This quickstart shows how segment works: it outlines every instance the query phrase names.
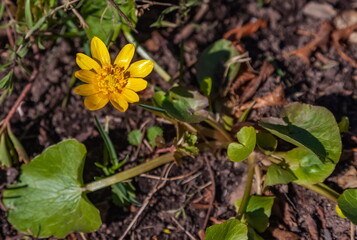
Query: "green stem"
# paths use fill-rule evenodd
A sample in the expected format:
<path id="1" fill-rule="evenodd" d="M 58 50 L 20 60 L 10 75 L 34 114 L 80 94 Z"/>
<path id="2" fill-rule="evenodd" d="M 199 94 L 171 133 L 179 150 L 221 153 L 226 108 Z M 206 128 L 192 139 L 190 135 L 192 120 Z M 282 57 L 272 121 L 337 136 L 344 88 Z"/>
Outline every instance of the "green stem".
<path id="1" fill-rule="evenodd" d="M 103 128 L 96 115 L 94 115 L 95 121 L 96 126 L 104 142 L 108 152 L 112 165 L 116 165 L 118 163 L 118 159 L 116 151 L 112 142 L 107 133 Z"/>
<path id="2" fill-rule="evenodd" d="M 254 152 L 250 154 L 250 155 L 248 158 L 248 173 L 247 180 L 245 188 L 243 197 L 240 205 L 238 210 L 236 218 L 239 220 L 241 220 L 244 213 L 245 213 L 249 200 L 251 192 L 252 185 L 254 174 L 255 165 L 255 161 Z"/>
<path id="3" fill-rule="evenodd" d="M 210 117 L 204 121 L 215 129 L 222 134 L 227 141 L 227 142 L 231 142 L 233 141 L 231 137 L 223 127 L 213 119 Z"/>
<path id="4" fill-rule="evenodd" d="M 116 183 L 129 179 L 156 168 L 166 163 L 170 162 L 174 160 L 174 153 L 168 153 L 166 154 L 161 156 L 148 162 L 141 164 L 138 166 L 125 171 L 121 172 L 109 177 L 95 181 L 86 185 L 83 189 L 83 191 L 87 191 L 91 192 L 96 191 L 103 188 L 108 187 Z"/>
<path id="5" fill-rule="evenodd" d="M 340 194 L 326 185 L 322 183 L 316 183 L 318 184 L 310 185 L 301 185 L 304 186 L 304 187 L 314 191 L 319 194 L 325 197 L 335 203 L 337 203 L 337 199 L 339 198 Z"/>
<path id="6" fill-rule="evenodd" d="M 128 42 L 135 44 L 137 48 L 136 49 L 139 55 L 144 58 L 147 59 L 152 60 L 154 63 L 154 70 L 167 82 L 171 80 L 171 76 L 152 58 L 144 48 L 139 45 L 133 36 L 129 31 L 124 31 L 124 35 Z"/>

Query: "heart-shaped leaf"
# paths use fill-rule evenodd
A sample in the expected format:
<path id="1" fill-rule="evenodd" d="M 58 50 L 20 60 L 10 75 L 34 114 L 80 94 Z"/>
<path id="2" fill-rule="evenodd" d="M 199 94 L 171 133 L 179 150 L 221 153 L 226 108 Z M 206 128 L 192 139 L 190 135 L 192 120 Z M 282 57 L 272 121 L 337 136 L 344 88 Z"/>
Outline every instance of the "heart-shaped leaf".
<path id="1" fill-rule="evenodd" d="M 262 120 L 259 124 L 264 128 L 280 138 L 297 146 L 308 149 L 318 156 L 322 162 L 329 162 L 338 163 L 341 154 L 342 146 L 339 128 L 334 117 L 330 111 L 323 107 L 308 105 L 309 104 L 291 103 L 285 107 L 281 115 L 282 119 L 270 118 Z"/>
<path id="2" fill-rule="evenodd" d="M 96 230 L 100 227 L 101 223 L 99 212 L 87 198 L 83 190 L 82 172 L 86 153 L 86 149 L 84 145 L 75 140 L 67 140 L 48 148 L 41 154 L 35 158 L 27 165 L 21 165 L 22 172 L 18 184 L 11 185 L 4 191 L 3 200 L 4 204 L 9 210 L 8 215 L 8 219 L 15 228 L 20 231 L 38 237 L 45 237 L 54 236 L 58 238 L 63 238 L 71 232 L 88 232 Z"/>
<path id="3" fill-rule="evenodd" d="M 206 240 L 219 240 L 248 240 L 248 229 L 247 225 L 243 224 L 239 220 L 235 219 L 231 219 L 221 224 L 214 225 L 210 227 L 206 230 Z"/>
<path id="4" fill-rule="evenodd" d="M 255 147 L 256 143 L 256 133 L 254 128 L 252 127 L 243 127 L 237 134 L 237 138 L 239 142 L 240 143 L 233 143 L 229 144 L 228 149 L 228 156 L 230 160 L 236 162 L 240 162 L 246 159 L 253 151 Z"/>

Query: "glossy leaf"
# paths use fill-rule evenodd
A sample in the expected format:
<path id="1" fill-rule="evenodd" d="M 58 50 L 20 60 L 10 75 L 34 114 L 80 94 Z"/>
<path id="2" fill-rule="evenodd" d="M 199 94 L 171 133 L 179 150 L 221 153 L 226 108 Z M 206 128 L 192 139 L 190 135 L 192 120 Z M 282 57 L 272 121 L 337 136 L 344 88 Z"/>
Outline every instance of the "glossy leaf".
<path id="1" fill-rule="evenodd" d="M 248 240 L 248 229 L 247 225 L 243 224 L 239 220 L 235 219 L 231 219 L 221 224 L 214 225 L 206 229 L 206 240 L 239 240 Z"/>
<path id="2" fill-rule="evenodd" d="M 276 155 L 285 159 L 288 164 L 290 168 L 297 178 L 294 182 L 301 184 L 305 184 L 307 185 L 322 182 L 331 174 L 335 167 L 335 163 L 329 162 L 323 163 L 314 153 L 307 149 L 302 147 L 298 147 L 285 153 L 275 153 Z"/>
<path id="3" fill-rule="evenodd" d="M 237 134 L 237 138 L 239 143 L 233 143 L 229 144 L 228 149 L 228 156 L 230 160 L 236 162 L 240 162 L 246 159 L 253 151 L 255 147 L 256 141 L 256 133 L 254 128 L 252 127 L 243 127 Z"/>
<path id="4" fill-rule="evenodd" d="M 276 164 L 273 164 L 268 168 L 264 183 L 265 186 L 270 186 L 278 184 L 286 184 L 291 182 L 297 179 L 297 178 L 293 172 L 288 168 L 283 168 L 283 167 Z"/>
<path id="5" fill-rule="evenodd" d="M 309 104 L 291 103 L 285 107 L 281 115 L 282 119 L 271 118 L 265 119 L 259 123 L 263 127 L 278 137 L 299 147 L 302 147 L 310 150 L 318 156 L 321 161 L 337 163 L 339 160 L 341 154 L 342 144 L 338 126 L 334 117 L 330 111 L 323 107 L 308 105 Z"/>
<path id="6" fill-rule="evenodd" d="M 63 238 L 71 232 L 89 232 L 97 230 L 101 224 L 99 212 L 87 198 L 83 190 L 83 185 L 82 174 L 86 150 L 84 145 L 74 140 L 67 140 L 48 148 L 41 154 L 35 158 L 27 165 L 22 165 L 19 183 L 9 186 L 4 192 L 3 201 L 8 210 L 8 219 L 15 228 L 20 231 L 41 238 L 52 236 L 59 238 Z"/>
<path id="7" fill-rule="evenodd" d="M 346 216 L 352 223 L 356 225 L 357 223 L 357 189 L 348 189 L 343 192 L 338 199 L 338 206 L 341 210 L 344 216 Z"/>

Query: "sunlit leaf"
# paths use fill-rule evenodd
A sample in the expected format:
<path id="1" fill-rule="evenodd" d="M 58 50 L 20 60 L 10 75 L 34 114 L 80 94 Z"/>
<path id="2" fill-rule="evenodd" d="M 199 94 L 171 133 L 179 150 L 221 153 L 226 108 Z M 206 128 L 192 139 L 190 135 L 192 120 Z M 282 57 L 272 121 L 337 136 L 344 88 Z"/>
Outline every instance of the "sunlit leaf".
<path id="1" fill-rule="evenodd" d="M 212 227 L 207 228 L 206 233 L 206 240 L 239 240 L 248 240 L 248 228 L 246 224 L 240 222 L 240 221 L 236 219 L 232 219 L 223 223 L 211 226 Z"/>
<path id="2" fill-rule="evenodd" d="M 302 147 L 299 147 L 294 149 L 287 152 L 281 153 L 274 153 L 278 156 L 284 158 L 292 171 L 297 178 L 294 182 L 301 184 L 305 184 L 307 185 L 322 182 L 331 174 L 335 167 L 335 163 L 329 162 L 323 163 L 314 153 L 307 149 Z"/>
<path id="3" fill-rule="evenodd" d="M 8 220 L 19 231 L 41 238 L 52 236 L 59 238 L 63 238 L 71 232 L 89 232 L 97 230 L 101 224 L 99 212 L 87 198 L 83 190 L 83 186 L 82 174 L 86 150 L 84 145 L 74 140 L 67 140 L 48 148 L 41 154 L 35 158 L 27 165 L 22 165 L 19 183 L 9 186 L 4 192 L 3 201 L 8 210 Z"/>
<path id="4" fill-rule="evenodd" d="M 334 117 L 330 111 L 323 107 L 308 105 L 309 104 L 291 103 L 285 107 L 281 115 L 282 119 L 270 118 L 262 120 L 259 124 L 276 136 L 299 147 L 302 147 L 310 150 L 318 156 L 321 161 L 337 163 L 339 160 L 341 154 L 342 146 L 340 134 L 338 126 Z"/>
<path id="5" fill-rule="evenodd" d="M 139 130 L 135 130 L 131 131 L 128 135 L 128 140 L 131 145 L 138 146 L 140 145 L 142 138 L 142 132 Z"/>
<path id="6" fill-rule="evenodd" d="M 275 197 L 265 196 L 250 196 L 245 213 L 245 216 L 247 220 L 249 225 L 251 226 L 259 232 L 264 232 L 267 228 L 269 224 L 269 218 L 271 214 L 271 210 L 274 202 Z M 241 199 L 236 202 L 236 208 L 238 209 L 241 203 Z"/>
<path id="7" fill-rule="evenodd" d="M 251 154 L 255 147 L 256 141 L 256 133 L 254 128 L 252 127 L 243 127 L 237 134 L 237 138 L 239 142 L 240 143 L 233 143 L 229 144 L 228 149 L 228 156 L 230 160 L 236 162 L 240 162 L 244 160 Z"/>
<path id="8" fill-rule="evenodd" d="M 154 127 L 150 127 L 147 131 L 147 137 L 152 148 L 153 146 L 153 149 L 156 145 L 156 142 L 158 138 L 159 137 L 163 135 L 163 131 L 160 127 L 156 126 L 152 126 Z"/>
<path id="9" fill-rule="evenodd" d="M 297 178 L 293 172 L 288 167 L 284 168 L 281 166 L 274 164 L 273 164 L 268 168 L 264 183 L 265 186 L 270 186 L 278 184 L 286 184 L 291 182 L 297 179 Z"/>
<path id="10" fill-rule="evenodd" d="M 357 189 L 347 189 L 342 193 L 338 199 L 338 205 L 342 212 L 344 216 L 346 216 L 352 223 L 356 225 L 357 223 Z"/>

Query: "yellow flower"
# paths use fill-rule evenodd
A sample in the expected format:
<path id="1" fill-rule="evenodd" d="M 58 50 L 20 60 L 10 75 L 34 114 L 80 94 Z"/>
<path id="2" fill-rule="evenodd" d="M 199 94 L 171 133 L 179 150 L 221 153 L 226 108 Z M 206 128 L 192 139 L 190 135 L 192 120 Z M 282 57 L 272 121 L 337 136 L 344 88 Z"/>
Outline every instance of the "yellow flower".
<path id="1" fill-rule="evenodd" d="M 143 78 L 150 74 L 155 64 L 150 60 L 141 60 L 130 64 L 135 52 L 135 48 L 133 44 L 128 44 L 123 47 L 112 64 L 109 53 L 104 43 L 99 38 L 95 37 L 91 41 L 91 50 L 92 58 L 81 53 L 77 53 L 76 62 L 81 69 L 75 72 L 75 76 L 82 81 L 86 83 L 75 88 L 74 91 L 77 95 L 85 96 L 84 105 L 90 110 L 97 110 L 104 107 L 110 101 L 115 108 L 122 112 L 126 111 L 128 107 L 128 103 L 139 102 L 139 97 L 136 92 L 143 90 L 147 87 L 147 82 Z"/>

